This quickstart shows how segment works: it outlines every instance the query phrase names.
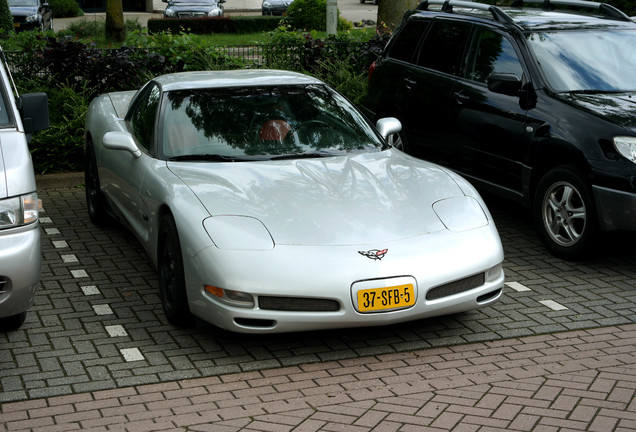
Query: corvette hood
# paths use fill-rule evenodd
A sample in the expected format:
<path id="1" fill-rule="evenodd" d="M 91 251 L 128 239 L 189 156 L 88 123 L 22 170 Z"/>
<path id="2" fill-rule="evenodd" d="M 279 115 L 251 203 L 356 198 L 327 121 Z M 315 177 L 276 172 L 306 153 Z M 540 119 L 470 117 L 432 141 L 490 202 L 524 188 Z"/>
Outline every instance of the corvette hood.
<path id="1" fill-rule="evenodd" d="M 629 93 L 611 94 L 593 94 L 575 93 L 559 96 L 571 104 L 619 126 L 636 129 L 636 92 L 627 92 Z"/>
<path id="2" fill-rule="evenodd" d="M 437 166 L 392 150 L 383 152 L 349 156 L 289 161 L 218 163 L 169 162 L 170 169 L 189 186 L 212 216 L 232 215 L 252 217 L 261 221 L 277 244 L 329 245 L 364 244 L 397 240 L 446 229 L 433 208 L 433 203 L 452 197 L 461 197 L 460 201 L 471 201 L 473 210 L 477 201 L 465 197 L 461 189 L 449 174 Z M 483 210 L 480 222 L 487 223 Z"/>

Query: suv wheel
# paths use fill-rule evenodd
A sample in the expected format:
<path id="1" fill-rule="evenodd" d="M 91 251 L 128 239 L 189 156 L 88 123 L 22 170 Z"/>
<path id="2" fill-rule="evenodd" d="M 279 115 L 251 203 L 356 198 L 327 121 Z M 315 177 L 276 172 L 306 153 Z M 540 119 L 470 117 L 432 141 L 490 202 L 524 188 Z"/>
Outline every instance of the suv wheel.
<path id="1" fill-rule="evenodd" d="M 574 259 L 581 258 L 593 239 L 596 231 L 596 222 L 594 205 L 591 196 L 590 188 L 585 181 L 583 176 L 576 168 L 569 166 L 555 168 L 548 172 L 541 180 L 538 185 L 534 208 L 535 220 L 542 239 L 547 248 L 555 255 L 567 259 Z"/>

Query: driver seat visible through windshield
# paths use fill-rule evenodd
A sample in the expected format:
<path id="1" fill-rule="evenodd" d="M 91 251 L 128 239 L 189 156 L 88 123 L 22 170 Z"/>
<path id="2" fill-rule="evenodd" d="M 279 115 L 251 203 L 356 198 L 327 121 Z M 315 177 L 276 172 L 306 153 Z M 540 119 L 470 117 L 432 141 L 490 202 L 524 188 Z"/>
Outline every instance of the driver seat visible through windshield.
<path id="1" fill-rule="evenodd" d="M 261 127 L 259 131 L 259 140 L 264 141 L 277 141 L 282 143 L 285 139 L 291 129 L 290 125 L 287 121 L 280 119 L 276 119 L 274 120 L 270 120 L 264 123 Z"/>

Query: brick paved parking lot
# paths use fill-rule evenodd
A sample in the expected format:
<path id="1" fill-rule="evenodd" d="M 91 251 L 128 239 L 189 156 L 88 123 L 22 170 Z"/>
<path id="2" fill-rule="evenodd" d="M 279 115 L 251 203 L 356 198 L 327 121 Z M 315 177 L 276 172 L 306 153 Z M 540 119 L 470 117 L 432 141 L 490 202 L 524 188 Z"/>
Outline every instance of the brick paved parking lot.
<path id="1" fill-rule="evenodd" d="M 21 330 L 0 334 L 0 430 L 216 430 L 357 430 L 636 430 L 636 252 L 634 235 L 615 235 L 606 240 L 591 259 L 576 264 L 549 257 L 534 234 L 524 211 L 493 199 L 488 200 L 505 245 L 507 288 L 503 299 L 495 306 L 463 314 L 388 327 L 264 336 L 232 334 L 201 323 L 192 329 L 179 329 L 166 323 L 157 293 L 157 278 L 142 248 L 128 232 L 116 227 L 101 229 L 91 226 L 86 213 L 82 187 L 69 187 L 40 189 L 44 210 L 41 217 L 44 262 L 42 280 L 34 307 Z"/>

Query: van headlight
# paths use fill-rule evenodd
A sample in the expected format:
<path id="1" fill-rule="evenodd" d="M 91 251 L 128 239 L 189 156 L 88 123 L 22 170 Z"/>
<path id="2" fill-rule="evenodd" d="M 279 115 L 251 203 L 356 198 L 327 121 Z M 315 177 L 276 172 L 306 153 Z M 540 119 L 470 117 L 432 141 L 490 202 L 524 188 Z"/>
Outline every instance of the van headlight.
<path id="1" fill-rule="evenodd" d="M 624 136 L 618 136 L 614 138 L 614 145 L 616 149 L 621 155 L 625 157 L 632 162 L 636 164 L 636 137 Z"/>
<path id="2" fill-rule="evenodd" d="M 34 223 L 39 218 L 39 209 L 37 195 L 36 193 L 32 193 L 26 195 L 4 199 L 0 200 L 0 229 L 5 229 Z"/>

